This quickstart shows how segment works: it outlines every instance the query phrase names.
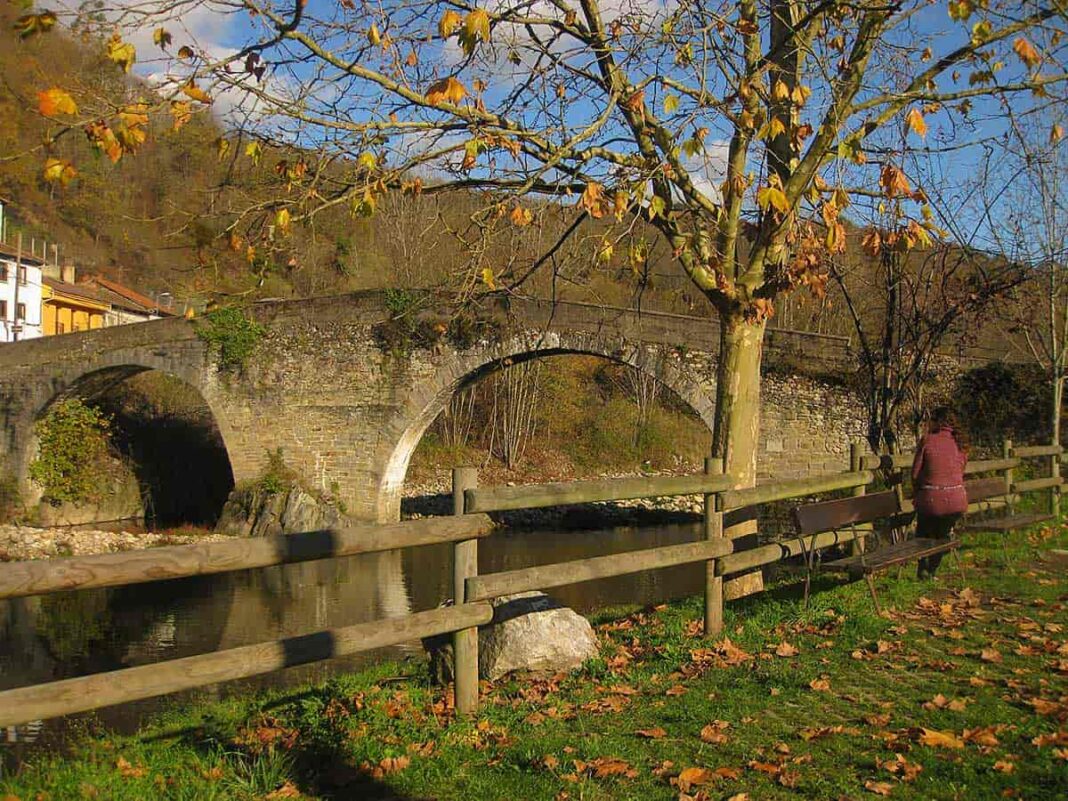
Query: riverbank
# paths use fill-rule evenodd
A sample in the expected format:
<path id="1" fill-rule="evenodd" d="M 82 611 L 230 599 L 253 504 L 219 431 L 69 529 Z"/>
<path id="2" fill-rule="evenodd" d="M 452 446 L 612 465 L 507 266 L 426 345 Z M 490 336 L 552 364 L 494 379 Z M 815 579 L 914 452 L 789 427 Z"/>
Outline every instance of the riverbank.
<path id="1" fill-rule="evenodd" d="M 382 666 L 311 687 L 177 709 L 134 737 L 87 734 L 68 759 L 42 755 L 0 784 L 0 797 L 158 799 L 561 799 L 770 799 L 819 798 L 980 799 L 1060 797 L 1068 785 L 1068 561 L 1053 552 L 1068 546 L 1068 529 L 1059 526 L 1012 535 L 1006 566 L 997 535 L 969 536 L 963 553 L 968 579 L 964 588 L 948 561 L 936 581 L 917 582 L 911 569 L 878 578 L 886 617 L 875 615 L 865 586 L 820 576 L 807 609 L 795 583 L 727 605 L 726 636 L 713 642 L 701 637 L 699 598 L 624 615 L 601 614 L 596 621 L 603 654 L 576 674 L 535 679 L 516 677 L 483 687 L 483 711 L 472 721 L 455 718 L 449 692 L 430 687 L 422 659 Z"/>
<path id="2" fill-rule="evenodd" d="M 128 529 L 107 530 L 84 527 L 61 527 L 45 528 L 28 526 L 2 525 L 0 529 L 0 562 L 39 559 L 137 550 L 161 546 L 230 539 L 228 536 L 203 529 L 183 528 L 159 532 L 149 532 L 132 528 Z"/>

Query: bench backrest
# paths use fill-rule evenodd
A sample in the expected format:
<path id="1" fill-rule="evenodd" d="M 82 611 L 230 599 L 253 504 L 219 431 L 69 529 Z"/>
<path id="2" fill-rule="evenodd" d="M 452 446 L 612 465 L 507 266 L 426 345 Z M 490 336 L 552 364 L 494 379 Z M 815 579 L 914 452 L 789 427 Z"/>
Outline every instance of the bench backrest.
<path id="1" fill-rule="evenodd" d="M 992 478 L 976 479 L 965 482 L 965 486 L 969 503 L 973 503 L 993 497 L 1002 496 L 1006 495 L 1006 486 L 1004 478 Z"/>
<path id="2" fill-rule="evenodd" d="M 802 505 L 793 509 L 794 520 L 799 534 L 805 535 L 834 530 L 861 523 L 866 523 L 896 515 L 901 511 L 896 491 L 888 491 Z"/>

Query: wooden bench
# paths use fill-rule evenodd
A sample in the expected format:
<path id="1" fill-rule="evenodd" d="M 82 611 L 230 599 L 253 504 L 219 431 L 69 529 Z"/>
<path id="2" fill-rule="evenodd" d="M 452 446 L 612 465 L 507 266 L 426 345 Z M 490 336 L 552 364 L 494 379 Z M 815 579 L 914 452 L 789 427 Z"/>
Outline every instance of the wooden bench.
<path id="1" fill-rule="evenodd" d="M 1007 514 L 989 518 L 976 520 L 968 519 L 963 526 L 963 530 L 1008 533 L 1015 529 L 1052 519 L 1056 516 L 1049 513 L 1039 513 L 1019 514 L 1014 512 L 1010 500 L 1006 504 Z M 995 498 L 1008 496 L 1005 479 L 1001 478 L 974 479 L 965 483 L 969 505 Z M 1024 482 L 1025 485 L 1036 482 Z"/>
<path id="2" fill-rule="evenodd" d="M 911 522 L 912 514 L 902 510 L 898 494 L 893 490 L 836 500 L 818 502 L 795 507 L 793 513 L 796 529 L 800 537 L 814 536 L 822 532 L 851 529 L 855 540 L 862 546 L 859 553 L 823 563 L 821 569 L 844 573 L 854 580 L 863 577 L 867 583 L 876 611 L 881 611 L 873 576 L 878 571 L 940 553 L 955 552 L 959 542 L 953 538 L 945 539 L 919 538 L 903 539 L 869 552 L 863 549 L 863 539 L 870 533 L 857 527 L 883 520 L 891 531 L 902 529 Z M 810 573 L 812 565 L 810 552 Z M 808 586 L 806 578 L 806 596 Z"/>

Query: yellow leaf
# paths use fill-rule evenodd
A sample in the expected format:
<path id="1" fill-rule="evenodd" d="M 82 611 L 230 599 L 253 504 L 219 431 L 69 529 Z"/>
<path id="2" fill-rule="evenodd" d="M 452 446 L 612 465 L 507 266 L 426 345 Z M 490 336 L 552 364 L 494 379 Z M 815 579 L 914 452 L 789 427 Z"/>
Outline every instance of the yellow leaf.
<path id="1" fill-rule="evenodd" d="M 890 796 L 894 786 L 891 783 L 883 781 L 866 780 L 864 784 L 864 788 L 875 794 L 883 796 Z"/>
<path id="2" fill-rule="evenodd" d="M 679 99 L 677 95 L 669 94 L 665 96 L 663 103 L 664 110 L 666 114 L 670 114 L 676 111 L 679 106 Z"/>
<path id="3" fill-rule="evenodd" d="M 974 10 L 974 0 L 951 0 L 948 5 L 948 11 L 951 19 L 959 21 L 966 21 Z"/>
<path id="4" fill-rule="evenodd" d="M 231 147 L 230 141 L 223 137 L 219 137 L 215 142 L 218 160 L 222 160 L 226 156 Z"/>
<path id="5" fill-rule="evenodd" d="M 170 45 L 172 41 L 172 35 L 162 27 L 156 29 L 153 34 L 153 43 L 163 49 Z"/>
<path id="6" fill-rule="evenodd" d="M 512 210 L 509 216 L 512 223 L 518 227 L 524 227 L 530 224 L 533 219 L 533 214 L 531 210 L 516 205 Z"/>
<path id="7" fill-rule="evenodd" d="M 60 114 L 74 115 L 78 113 L 77 105 L 69 93 L 59 87 L 55 87 L 38 93 L 38 103 L 40 112 L 47 117 L 54 117 Z"/>
<path id="8" fill-rule="evenodd" d="M 191 104 L 187 101 L 172 101 L 170 105 L 170 111 L 173 117 L 172 130 L 177 131 L 187 123 L 191 119 L 192 115 Z"/>
<path id="9" fill-rule="evenodd" d="M 596 182 L 589 182 L 586 186 L 580 199 L 580 206 L 589 213 L 591 217 L 598 219 L 605 216 L 611 208 L 609 201 L 605 195 L 603 186 Z"/>
<path id="10" fill-rule="evenodd" d="M 612 243 L 604 240 L 598 250 L 597 255 L 597 260 L 606 263 L 610 262 L 614 254 L 614 247 Z"/>
<path id="11" fill-rule="evenodd" d="M 289 211 L 286 207 L 278 210 L 275 216 L 275 224 L 283 234 L 288 234 L 291 222 L 291 216 Z"/>
<path id="12" fill-rule="evenodd" d="M 45 180 L 51 183 L 58 182 L 65 187 L 77 174 L 76 170 L 70 162 L 54 158 L 48 158 L 45 163 L 43 173 Z"/>
<path id="13" fill-rule="evenodd" d="M 463 27 L 459 35 L 459 40 L 466 55 L 472 54 L 479 41 L 486 43 L 490 38 L 490 21 L 488 13 L 481 9 L 475 9 L 469 13 L 464 20 Z"/>
<path id="14" fill-rule="evenodd" d="M 136 103 L 125 107 L 119 114 L 119 118 L 123 124 L 129 127 L 136 127 L 145 126 L 149 124 L 148 107 L 145 103 Z"/>
<path id="15" fill-rule="evenodd" d="M 914 107 L 908 113 L 906 119 L 909 128 L 919 136 L 924 139 L 928 129 L 924 118 L 920 110 Z"/>
<path id="16" fill-rule="evenodd" d="M 135 47 L 131 44 L 123 41 L 120 35 L 117 33 L 111 37 L 106 46 L 106 54 L 107 58 L 119 66 L 128 73 L 132 67 L 136 59 L 136 52 Z"/>
<path id="17" fill-rule="evenodd" d="M 494 273 L 490 267 L 486 267 L 481 270 L 480 276 L 482 281 L 489 290 L 494 291 L 497 289 Z"/>
<path id="18" fill-rule="evenodd" d="M 195 54 L 192 48 L 188 45 L 184 45 L 179 49 L 178 53 L 178 57 L 183 60 L 189 60 L 193 58 Z"/>
<path id="19" fill-rule="evenodd" d="M 786 196 L 782 190 L 776 187 L 766 186 L 757 191 L 757 201 L 759 206 L 766 212 L 771 206 L 781 213 L 786 214 L 789 210 L 789 202 Z"/>
<path id="20" fill-rule="evenodd" d="M 192 78 L 187 83 L 182 86 L 182 93 L 194 100 L 206 104 L 212 104 L 212 98 L 203 90 L 198 87 Z"/>
<path id="21" fill-rule="evenodd" d="M 368 40 L 371 45 L 376 46 L 380 44 L 382 40 L 381 36 L 376 24 L 372 23 L 368 30 L 367 37 Z"/>
<path id="22" fill-rule="evenodd" d="M 373 171 L 375 168 L 377 163 L 376 158 L 373 153 L 365 152 L 359 155 L 357 159 L 357 167 L 369 171 Z"/>
<path id="23" fill-rule="evenodd" d="M 262 154 L 262 147 L 258 141 L 251 141 L 245 148 L 245 155 L 249 156 L 255 164 L 258 164 Z"/>
<path id="24" fill-rule="evenodd" d="M 463 17 L 456 11 L 449 8 L 443 15 L 439 23 L 439 33 L 441 37 L 446 39 L 454 33 L 463 23 Z"/>
<path id="25" fill-rule="evenodd" d="M 811 90 L 808 86 L 800 85 L 795 86 L 791 94 L 791 100 L 798 106 L 803 106 L 811 94 Z"/>
<path id="26" fill-rule="evenodd" d="M 1028 39 L 1021 36 L 1014 41 L 1013 50 L 1028 68 L 1032 69 L 1038 66 L 1042 61 L 1042 57 Z"/>
<path id="27" fill-rule="evenodd" d="M 667 736 L 667 732 L 661 727 L 654 727 L 652 728 L 639 730 L 635 732 L 636 736 L 645 739 L 661 739 Z"/>
<path id="28" fill-rule="evenodd" d="M 426 98 L 428 102 L 435 105 L 446 101 L 454 105 L 459 103 L 467 94 L 467 90 L 459 80 L 451 76 L 436 82 L 429 87 L 426 93 Z"/>
<path id="29" fill-rule="evenodd" d="M 1050 143 L 1054 144 L 1060 141 L 1064 134 L 1063 127 L 1059 124 L 1053 124 L 1050 134 Z"/>
<path id="30" fill-rule="evenodd" d="M 964 742 L 950 732 L 944 732 L 925 728 L 921 728 L 921 735 L 919 738 L 919 743 L 932 747 L 938 747 L 952 749 L 964 749 Z"/>
<path id="31" fill-rule="evenodd" d="M 773 98 L 780 101 L 788 99 L 790 96 L 790 90 L 786 83 L 781 79 L 776 81 L 773 87 Z"/>

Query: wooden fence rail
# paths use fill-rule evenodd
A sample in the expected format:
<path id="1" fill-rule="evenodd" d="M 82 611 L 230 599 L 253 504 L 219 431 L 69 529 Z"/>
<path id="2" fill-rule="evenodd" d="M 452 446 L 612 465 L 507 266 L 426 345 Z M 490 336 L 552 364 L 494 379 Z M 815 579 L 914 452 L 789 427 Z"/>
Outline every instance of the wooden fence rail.
<path id="1" fill-rule="evenodd" d="M 489 623 L 493 615 L 491 604 L 483 603 L 441 608 L 397 618 L 375 621 L 252 645 L 0 692 L 0 727 L 69 714 L 191 689 L 215 683 L 254 676 L 290 667 L 352 654 Z"/>
<path id="2" fill-rule="evenodd" d="M 0 599 L 52 592 L 125 585 L 384 551 L 400 548 L 467 540 L 489 534 L 493 528 L 493 522 L 484 515 L 471 515 L 460 518 L 432 518 L 387 524 L 367 524 L 320 531 L 261 538 L 246 538 L 105 554 L 0 564 Z"/>
<path id="3" fill-rule="evenodd" d="M 875 479 L 874 469 L 908 469 L 912 456 L 863 457 L 858 446 L 852 446 L 849 471 L 741 488 L 731 476 L 722 475 L 722 462 L 708 459 L 704 475 L 630 478 L 508 487 L 478 487 L 474 468 L 453 470 L 454 516 L 380 525 L 368 524 L 273 538 L 235 540 L 121 553 L 0 565 L 0 598 L 139 583 L 448 542 L 454 546 L 454 606 L 159 663 L 0 692 L 0 727 L 184 690 L 440 634 L 453 633 L 457 711 L 465 713 L 478 709 L 478 627 L 493 620 L 491 598 L 689 563 L 706 563 L 705 633 L 717 634 L 722 626 L 722 577 L 849 542 L 861 548 L 866 526 L 851 532 L 825 532 L 736 551 L 738 541 L 724 536 L 724 522 L 753 513 L 757 505 L 844 490 L 863 495 Z M 483 575 L 478 575 L 478 539 L 490 533 L 493 524 L 484 512 L 674 495 L 704 495 L 704 538 L 698 541 Z M 1022 492 L 1048 490 L 1059 515 L 1060 470 L 1060 446 L 1014 446 L 1006 440 L 1000 459 L 977 460 L 968 465 L 968 474 L 997 473 L 1005 494 L 975 506 L 984 509 L 1000 504 L 1011 506 Z M 1013 471 L 1024 458 L 1048 458 L 1049 476 L 1014 482 Z M 898 481 L 896 490 L 906 510 L 910 507 Z"/>

